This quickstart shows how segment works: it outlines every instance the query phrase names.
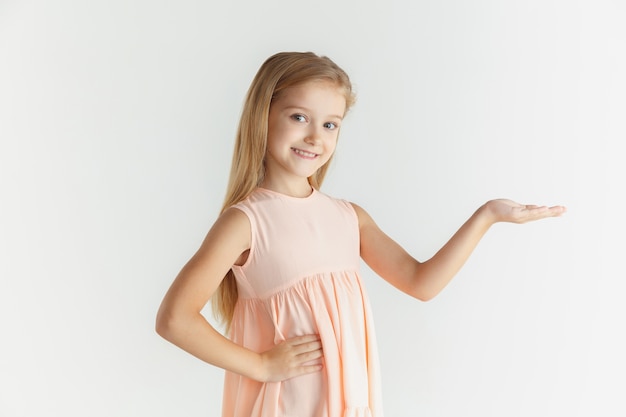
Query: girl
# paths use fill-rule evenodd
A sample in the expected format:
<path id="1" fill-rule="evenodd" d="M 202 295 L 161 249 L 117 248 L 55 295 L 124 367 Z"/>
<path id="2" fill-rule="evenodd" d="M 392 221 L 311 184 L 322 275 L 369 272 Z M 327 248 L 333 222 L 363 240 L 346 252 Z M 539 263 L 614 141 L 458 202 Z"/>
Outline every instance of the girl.
<path id="1" fill-rule="evenodd" d="M 156 330 L 163 337 L 202 360 L 226 370 L 222 417 L 382 417 L 377 353 L 372 318 L 366 293 L 358 273 L 360 257 L 387 282 L 419 300 L 429 300 L 441 291 L 456 274 L 490 226 L 498 221 L 520 223 L 563 214 L 566 208 L 522 205 L 506 200 L 492 200 L 481 206 L 440 250 L 429 260 L 419 263 L 379 229 L 367 212 L 355 204 L 329 197 L 319 191 L 334 151 L 342 121 L 355 99 L 347 74 L 328 58 L 309 53 L 278 53 L 262 64 L 249 89 L 239 125 L 227 194 L 221 215 L 210 230 L 198 251 L 183 268 L 162 301 L 157 317 Z M 228 330 L 228 339 L 215 330 L 200 313 L 209 300 Z"/>

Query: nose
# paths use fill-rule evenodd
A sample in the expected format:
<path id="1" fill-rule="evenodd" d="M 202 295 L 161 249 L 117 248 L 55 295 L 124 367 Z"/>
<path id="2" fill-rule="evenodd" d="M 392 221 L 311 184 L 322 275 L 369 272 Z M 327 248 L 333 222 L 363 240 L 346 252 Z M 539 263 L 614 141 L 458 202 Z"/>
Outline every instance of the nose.
<path id="1" fill-rule="evenodd" d="M 314 145 L 315 145 L 321 141 L 321 128 L 311 125 L 307 131 L 307 135 L 304 140 L 307 144 Z"/>

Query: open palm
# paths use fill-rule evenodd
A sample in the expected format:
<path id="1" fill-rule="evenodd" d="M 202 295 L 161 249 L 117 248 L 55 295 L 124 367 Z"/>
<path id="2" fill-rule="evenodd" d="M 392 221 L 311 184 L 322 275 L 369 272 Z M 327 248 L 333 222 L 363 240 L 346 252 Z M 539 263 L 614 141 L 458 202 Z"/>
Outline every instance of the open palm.
<path id="1" fill-rule="evenodd" d="M 554 206 L 550 207 L 546 206 L 530 205 L 520 204 L 508 199 L 495 199 L 486 203 L 486 207 L 492 215 L 495 222 L 508 222 L 520 224 L 549 217 L 557 217 L 565 213 L 566 209 L 564 206 Z"/>

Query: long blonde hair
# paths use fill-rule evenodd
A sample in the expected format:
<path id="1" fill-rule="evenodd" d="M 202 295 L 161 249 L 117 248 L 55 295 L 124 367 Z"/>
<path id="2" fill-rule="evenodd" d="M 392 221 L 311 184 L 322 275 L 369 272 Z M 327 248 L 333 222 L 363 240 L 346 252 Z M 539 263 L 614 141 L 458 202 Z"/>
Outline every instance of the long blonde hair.
<path id="1" fill-rule="evenodd" d="M 250 86 L 245 100 L 237 133 L 228 186 L 221 212 L 248 197 L 256 187 L 260 185 L 264 178 L 265 170 L 264 161 L 267 143 L 269 111 L 272 101 L 285 89 L 311 81 L 328 81 L 334 83 L 343 90 L 346 101 L 346 112 L 354 104 L 355 98 L 350 80 L 347 74 L 329 58 L 309 52 L 282 52 L 269 57 L 259 69 Z M 234 275 L 231 269 L 226 275 L 212 298 L 212 306 L 215 315 L 229 328 L 238 297 L 238 293 Z M 328 169 L 330 160 L 307 179 L 313 188 L 319 189 Z"/>

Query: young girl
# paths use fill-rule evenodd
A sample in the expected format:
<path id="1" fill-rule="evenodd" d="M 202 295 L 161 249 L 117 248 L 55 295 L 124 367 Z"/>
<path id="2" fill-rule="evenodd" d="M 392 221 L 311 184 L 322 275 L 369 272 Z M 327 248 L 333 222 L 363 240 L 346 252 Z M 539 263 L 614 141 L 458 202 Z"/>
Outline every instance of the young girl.
<path id="1" fill-rule="evenodd" d="M 200 248 L 180 272 L 164 298 L 157 316 L 157 333 L 202 360 L 226 370 L 223 409 L 223 417 L 382 417 L 377 351 L 372 318 L 367 296 L 358 272 L 360 257 L 387 282 L 417 299 L 428 300 L 437 295 L 456 274 L 490 226 L 498 221 L 520 223 L 563 214 L 565 208 L 521 205 L 508 200 L 492 200 L 481 206 L 430 260 L 418 262 L 381 231 L 365 210 L 355 204 L 327 196 L 319 190 L 335 149 L 342 120 L 355 99 L 347 74 L 328 58 L 309 53 L 277 53 L 261 66 L 249 89 L 239 125 L 227 194 L 221 215 L 210 230 Z M 200 312 L 209 300 L 229 331 L 226 339 L 207 322 Z"/>

